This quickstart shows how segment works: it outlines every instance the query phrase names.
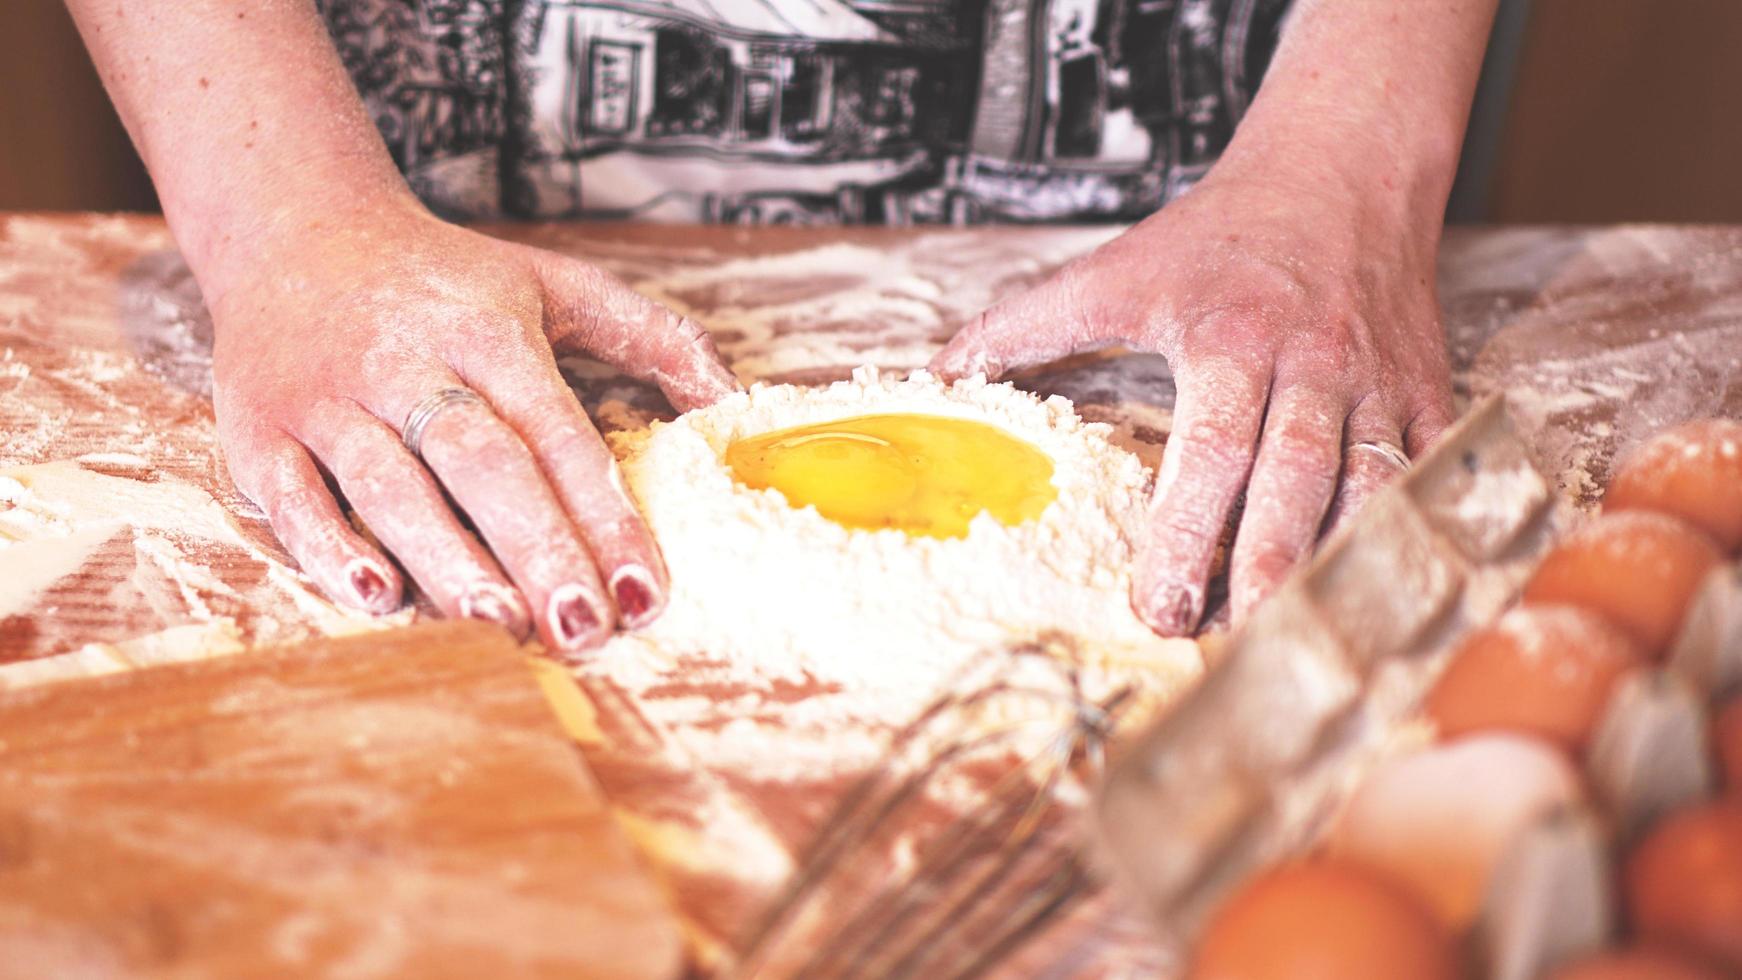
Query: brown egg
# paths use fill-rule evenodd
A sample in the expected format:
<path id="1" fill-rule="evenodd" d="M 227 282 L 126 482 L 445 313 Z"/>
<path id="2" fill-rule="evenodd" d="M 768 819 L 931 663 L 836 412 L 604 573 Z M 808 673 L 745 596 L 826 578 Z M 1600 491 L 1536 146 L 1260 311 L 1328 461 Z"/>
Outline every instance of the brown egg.
<path id="1" fill-rule="evenodd" d="M 1600 716 L 1615 680 L 1642 660 L 1642 653 L 1628 636 L 1595 615 L 1571 606 L 1541 605 L 1515 608 L 1489 627 L 1476 630 L 1465 640 L 1426 699 L 1425 710 L 1446 737 L 1488 729 L 1509 730 L 1537 736 L 1575 753 L 1582 751 Z"/>
<path id="2" fill-rule="evenodd" d="M 1604 511 L 1648 510 L 1675 515 L 1702 529 L 1728 551 L 1742 550 L 1742 422 L 1722 418 L 1691 422 L 1656 435 L 1623 460 L 1604 497 Z"/>
<path id="3" fill-rule="evenodd" d="M 1689 602 L 1707 574 L 1723 559 L 1709 537 L 1681 519 L 1651 512 L 1629 511 L 1604 515 L 1574 531 L 1550 551 L 1527 584 L 1524 593 L 1527 604 L 1560 603 L 1578 606 L 1601 616 L 1628 633 L 1650 657 L 1663 656 L 1675 636 Z"/>
<path id="4" fill-rule="evenodd" d="M 1731 700 L 1727 706 L 1718 714 L 1713 726 L 1713 740 L 1727 792 L 1742 798 L 1742 694 Z"/>
<path id="5" fill-rule="evenodd" d="M 1627 904 L 1635 933 L 1646 941 L 1672 946 L 1709 959 L 1732 970 L 1742 972 L 1742 801 L 1731 799 L 1686 808 L 1665 818 L 1633 852 L 1626 867 Z"/>
<path id="6" fill-rule="evenodd" d="M 1712 967 L 1669 950 L 1649 947 L 1635 947 L 1626 949 L 1608 951 L 1585 958 L 1549 974 L 1549 980 L 1724 980 L 1724 974 Z"/>
<path id="7" fill-rule="evenodd" d="M 1448 934 L 1408 890 L 1369 868 L 1353 862 L 1323 859 L 1272 868 L 1244 886 L 1216 912 L 1198 945 L 1189 976 L 1193 980 L 1449 980 L 1457 975 L 1456 957 Z"/>
<path id="8" fill-rule="evenodd" d="M 1378 869 L 1410 889 L 1454 933 L 1475 922 L 1494 871 L 1517 835 L 1545 814 L 1574 805 L 1584 797 L 1579 773 L 1564 753 L 1540 739 L 1508 733 L 1472 734 L 1387 761 L 1374 769 L 1350 797 L 1327 836 L 1326 847 L 1331 855 Z"/>

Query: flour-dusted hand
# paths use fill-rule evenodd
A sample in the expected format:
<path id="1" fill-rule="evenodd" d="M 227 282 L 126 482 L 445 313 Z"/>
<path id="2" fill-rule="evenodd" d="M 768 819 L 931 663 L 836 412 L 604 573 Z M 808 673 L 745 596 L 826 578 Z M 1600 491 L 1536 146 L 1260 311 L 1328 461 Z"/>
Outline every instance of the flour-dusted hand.
<path id="1" fill-rule="evenodd" d="M 1173 424 L 1152 499 L 1148 540 L 1137 559 L 1132 597 L 1135 610 L 1158 632 L 1176 636 L 1194 631 L 1205 611 L 1206 585 L 1224 530 L 1244 493 L 1230 564 L 1232 615 L 1240 622 L 1313 547 L 1327 521 L 1351 511 L 1440 433 L 1451 420 L 1449 369 L 1433 280 L 1441 220 L 1492 2 L 1396 6 L 1375 0 L 1301 0 L 1253 108 L 1220 163 L 1188 194 L 1036 288 L 990 309 L 954 339 L 931 365 L 943 376 L 1000 375 L 1085 349 L 1119 345 L 1166 355 L 1178 385 Z M 1435 37 L 1435 56 L 1423 58 L 1418 38 Z"/>
<path id="2" fill-rule="evenodd" d="M 597 644 L 617 622 L 637 627 L 658 613 L 669 586 L 658 551 L 626 492 L 608 449 L 559 373 L 553 352 L 589 353 L 635 376 L 657 382 L 679 409 L 703 405 L 737 388 L 706 334 L 692 322 L 640 296 L 600 269 L 558 255 L 500 241 L 444 223 L 409 201 L 356 214 L 329 214 L 300 232 L 284 231 L 209 295 L 215 322 L 215 400 L 222 448 L 238 486 L 264 509 L 287 548 L 334 599 L 379 613 L 399 604 L 402 590 L 392 564 L 348 523 L 322 477 L 327 473 L 362 520 L 445 614 L 494 620 L 525 636 L 531 627 L 553 649 L 571 651 Z M 409 415 L 434 394 L 456 389 L 481 396 L 449 402 L 430 416 L 415 457 L 401 439 Z"/>
<path id="3" fill-rule="evenodd" d="M 933 363 L 944 377 L 1005 373 L 1084 349 L 1116 344 L 1166 355 L 1178 385 L 1173 424 L 1153 498 L 1148 539 L 1134 574 L 1134 607 L 1157 631 L 1174 636 L 1192 631 L 1204 611 L 1205 586 L 1228 519 L 1243 491 L 1247 499 L 1231 557 L 1231 593 L 1237 621 L 1314 545 L 1342 479 L 1342 508 L 1352 508 L 1398 470 L 1376 453 L 1351 450 L 1360 441 L 1420 450 L 1450 419 L 1448 372 L 1431 281 L 1432 246 L 1396 235 L 1396 224 L 1268 183 L 1233 185 L 1210 181 L 1143 224 L 1065 269 L 1037 289 L 994 307 L 956 337 Z"/>
<path id="4" fill-rule="evenodd" d="M 679 409 L 703 405 L 738 387 L 698 325 L 644 298 L 598 268 L 446 224 L 416 202 L 365 110 L 312 3 L 197 0 L 158 5 L 69 0 L 69 6 L 156 185 L 168 221 L 213 313 L 215 399 L 221 445 L 237 485 L 263 508 L 288 549 L 333 599 L 379 613 L 401 604 L 404 584 L 386 554 L 352 527 L 328 484 L 329 478 L 375 536 L 446 614 L 490 619 L 566 653 L 596 645 L 619 623 L 635 627 L 657 616 L 670 592 L 660 553 L 628 496 L 608 450 L 557 371 L 556 352 L 586 353 L 658 384 Z"/>

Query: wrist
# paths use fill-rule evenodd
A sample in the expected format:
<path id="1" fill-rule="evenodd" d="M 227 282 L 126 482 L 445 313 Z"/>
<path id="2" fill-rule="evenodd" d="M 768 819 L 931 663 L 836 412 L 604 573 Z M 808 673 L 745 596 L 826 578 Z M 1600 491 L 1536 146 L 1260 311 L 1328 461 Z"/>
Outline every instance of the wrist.
<path id="1" fill-rule="evenodd" d="M 318 180 L 288 179 L 279 184 L 269 182 L 243 200 L 202 211 L 195 207 L 180 215 L 166 204 L 177 239 L 209 305 L 216 307 L 227 292 L 270 271 L 295 269 L 301 257 L 341 239 L 358 239 L 359 252 L 368 249 L 363 240 L 382 237 L 412 221 L 433 218 L 395 172 L 386 178 L 364 174 L 351 174 Z M 183 236 L 183 225 L 196 229 L 193 235 Z"/>
<path id="2" fill-rule="evenodd" d="M 1302 105 L 1287 113 L 1259 113 L 1256 105 L 1208 179 L 1220 181 L 1258 181 L 1293 199 L 1320 201 L 1360 212 L 1368 222 L 1392 228 L 1407 240 L 1426 246 L 1437 242 L 1443 228 L 1445 205 L 1456 169 L 1459 147 L 1433 127 L 1404 128 L 1342 110 L 1328 111 Z"/>

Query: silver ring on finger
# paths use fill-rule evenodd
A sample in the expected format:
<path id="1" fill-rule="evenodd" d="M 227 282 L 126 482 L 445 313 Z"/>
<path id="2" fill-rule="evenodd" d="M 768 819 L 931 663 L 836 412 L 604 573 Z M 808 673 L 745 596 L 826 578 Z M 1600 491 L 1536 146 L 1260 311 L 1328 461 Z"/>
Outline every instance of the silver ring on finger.
<path id="1" fill-rule="evenodd" d="M 1401 447 L 1388 442 L 1368 440 L 1353 442 L 1351 450 L 1363 450 L 1378 456 L 1400 471 L 1407 471 L 1411 466 L 1411 460 Z"/>
<path id="2" fill-rule="evenodd" d="M 445 408 L 466 403 L 487 404 L 481 396 L 468 388 L 451 387 L 438 390 L 419 400 L 408 412 L 402 431 L 403 442 L 413 455 L 422 460 L 421 442 L 428 426 Z"/>

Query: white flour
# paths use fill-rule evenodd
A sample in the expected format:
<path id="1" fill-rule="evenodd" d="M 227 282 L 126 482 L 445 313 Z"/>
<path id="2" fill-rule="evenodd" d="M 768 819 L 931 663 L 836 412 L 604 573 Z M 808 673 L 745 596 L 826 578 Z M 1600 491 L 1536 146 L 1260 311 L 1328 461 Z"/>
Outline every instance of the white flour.
<path id="1" fill-rule="evenodd" d="M 674 270 L 664 266 L 644 273 L 610 253 L 599 258 L 617 267 L 643 294 L 706 323 L 736 374 L 748 380 L 836 365 L 871 364 L 894 370 L 925 363 L 938 348 L 937 332 L 961 324 L 1000 298 L 1038 282 L 1057 267 L 1114 237 L 1120 229 L 1105 226 L 1052 230 L 1014 250 L 998 236 L 974 232 L 937 232 L 868 244 L 838 242 L 790 252 L 721 260 L 721 256 Z"/>
<path id="2" fill-rule="evenodd" d="M 1196 676 L 1201 660 L 1195 641 L 1158 639 L 1129 609 L 1129 564 L 1141 527 L 1149 477 L 1135 456 L 1109 443 L 1107 426 L 1080 422 L 1068 403 L 973 379 L 948 387 L 922 371 L 901 382 L 863 368 L 849 381 L 822 388 L 765 385 L 648 430 L 619 436 L 627 480 L 663 550 L 674 582 L 669 608 L 642 633 L 613 640 L 594 661 L 607 671 L 632 670 L 702 653 L 722 684 L 741 676 L 853 692 L 856 714 L 901 721 L 929 700 L 943 681 L 977 654 L 1051 637 L 1081 666 L 1090 693 L 1130 674 L 1168 692 Z M 794 509 L 775 490 L 752 490 L 736 482 L 722 460 L 728 444 L 738 438 L 785 427 L 886 411 L 962 417 L 991 423 L 1033 444 L 1053 458 L 1057 498 L 1038 519 L 1008 527 L 982 512 L 959 539 L 914 538 L 898 530 L 850 530 L 821 516 L 814 508 Z"/>
<path id="3" fill-rule="evenodd" d="M 238 531 L 230 514 L 203 489 L 169 478 L 135 479 L 88 470 L 85 465 L 106 465 L 146 473 L 145 460 L 128 453 L 90 453 L 78 459 L 0 468 L 0 619 L 17 616 L 56 621 L 63 612 L 47 599 L 50 590 L 93 566 L 105 545 L 124 540 L 133 568 L 149 568 L 169 591 L 149 594 L 140 592 L 140 572 L 127 573 L 91 599 L 110 604 L 112 615 L 133 623 L 139 635 L 124 641 L 67 644 L 52 656 L 0 667 L 0 687 L 102 671 L 123 666 L 214 656 L 241 650 L 245 639 L 233 617 L 211 606 L 217 600 L 230 609 L 294 608 L 319 635 L 339 635 L 406 624 L 413 614 L 408 610 L 379 619 L 336 606 L 319 595 L 307 579 L 252 543 Z M 261 582 L 243 589 L 231 586 L 207 561 L 217 548 L 245 557 L 265 574 Z"/>

